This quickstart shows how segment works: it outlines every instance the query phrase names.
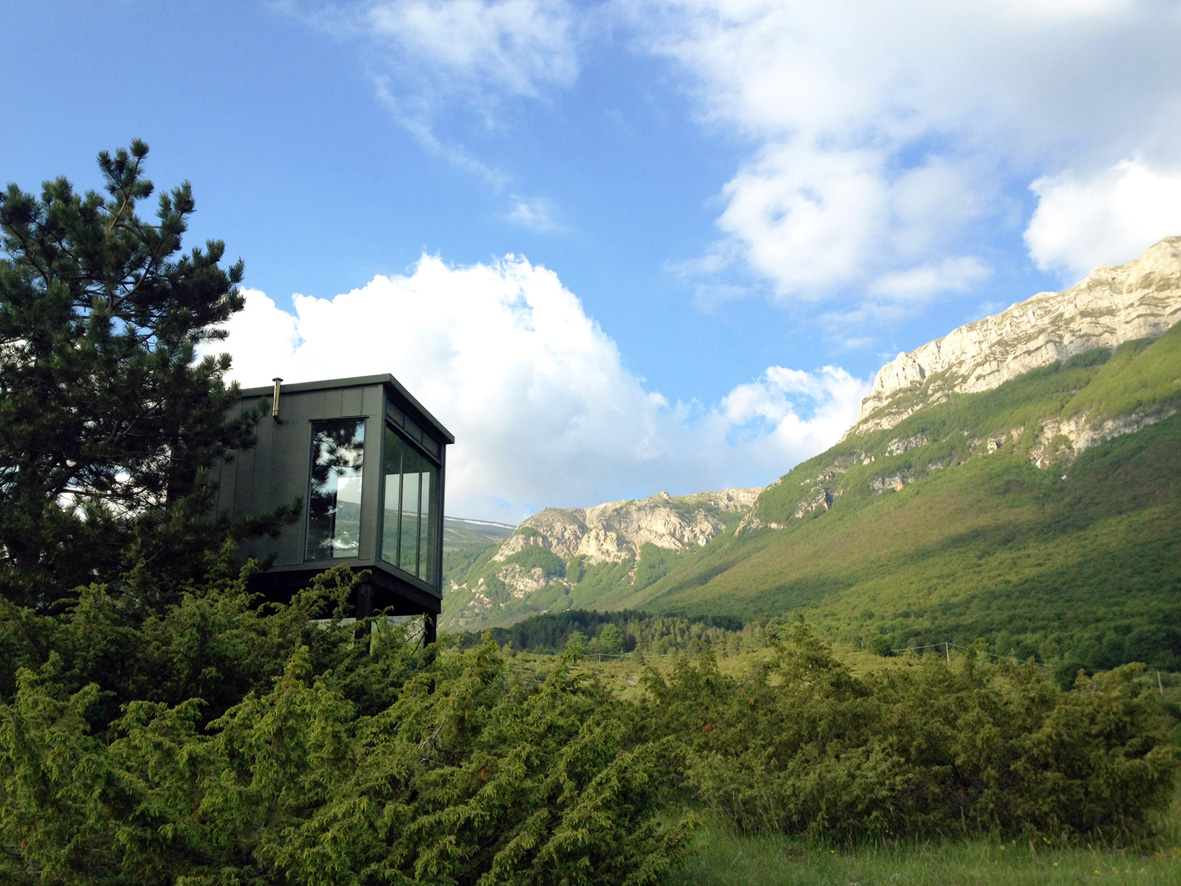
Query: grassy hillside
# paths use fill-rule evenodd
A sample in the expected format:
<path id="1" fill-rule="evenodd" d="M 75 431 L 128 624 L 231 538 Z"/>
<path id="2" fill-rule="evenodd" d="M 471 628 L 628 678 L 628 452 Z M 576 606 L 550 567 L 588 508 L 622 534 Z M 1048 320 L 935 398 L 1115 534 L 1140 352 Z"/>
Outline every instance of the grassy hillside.
<path id="1" fill-rule="evenodd" d="M 670 572 L 690 552 L 663 548 L 646 541 L 637 548 L 627 541 L 617 541 L 612 553 L 617 559 L 596 563 L 587 555 L 562 556 L 542 546 L 545 531 L 553 532 L 553 525 L 587 531 L 573 511 L 551 508 L 515 529 L 511 535 L 526 543 L 502 559 L 495 559 L 502 548 L 497 542 L 479 549 L 444 550 L 444 575 L 448 590 L 444 595 L 441 627 L 445 630 L 478 631 L 494 627 L 504 627 L 543 613 L 558 613 L 576 609 L 626 609 L 637 594 Z M 641 523 L 646 509 L 672 513 L 691 523 L 700 511 L 731 533 L 747 510 L 727 510 L 714 501 L 713 493 L 629 502 L 625 518 Z M 540 529 L 529 523 L 539 519 Z"/>
<path id="2" fill-rule="evenodd" d="M 498 543 L 512 534 L 515 527 L 495 522 L 470 520 L 445 516 L 443 542 L 445 550 L 481 550 L 494 543 Z"/>
<path id="3" fill-rule="evenodd" d="M 450 589 L 444 594 L 442 621 L 444 629 L 481 630 L 492 627 L 503 627 L 543 613 L 557 613 L 575 609 L 600 609 L 615 610 L 626 608 L 639 592 L 667 574 L 674 565 L 689 556 L 689 552 L 668 551 L 649 544 L 642 546 L 639 558 L 627 557 L 622 562 L 587 565 L 584 556 L 565 561 L 540 547 L 528 547 L 501 561 L 492 560 L 501 546 L 494 544 L 479 551 L 444 552 L 444 575 Z M 526 596 L 515 595 L 499 576 L 500 569 L 514 564 L 527 571 L 540 567 L 548 582 L 546 586 Z M 491 607 L 484 612 L 473 609 L 472 604 L 478 593 Z"/>
<path id="4" fill-rule="evenodd" d="M 849 439 L 797 467 L 761 496 L 755 512 L 766 521 L 785 522 L 814 489 L 814 478 L 826 471 L 839 473 L 831 489 L 834 499 L 848 492 L 861 499 L 872 496 L 873 482 L 899 477 L 910 480 L 941 468 L 958 466 L 998 444 L 1002 450 L 1030 459 L 1037 434 L 1049 419 L 1087 419 L 1094 424 L 1145 409 L 1160 408 L 1181 399 L 1181 324 L 1154 342 L 1131 341 L 1114 352 L 1095 351 L 1034 371 L 991 391 L 956 397 L 946 402 L 923 406 L 926 391 L 938 384 L 938 377 L 929 377 L 921 390 L 907 395 L 919 409 L 893 428 Z M 1044 453 L 1047 462 L 1069 458 L 1072 453 L 1053 447 L 1053 440 Z"/>
<path id="5" fill-rule="evenodd" d="M 1181 399 L 1181 328 L 1151 344 L 1131 343 L 1112 354 L 1097 352 L 1028 374 L 996 390 L 921 409 L 894 429 L 847 441 L 792 471 L 762 496 L 755 512 L 766 521 L 786 522 L 786 528 L 727 537 L 688 557 L 630 604 L 654 612 L 763 618 L 802 614 L 832 638 L 882 649 L 987 638 L 996 653 L 1038 656 L 1065 666 L 1109 667 L 1126 660 L 1144 660 L 1162 667 L 1181 668 L 1181 416 L 1073 455 L 1062 441 L 1046 453 L 1041 470 L 1030 463 L 1044 422 L 1087 414 L 1101 420 L 1146 408 L 1166 408 Z M 791 520 L 819 483 L 827 490 L 832 506 Z M 906 479 L 899 492 L 890 487 L 896 478 Z"/>

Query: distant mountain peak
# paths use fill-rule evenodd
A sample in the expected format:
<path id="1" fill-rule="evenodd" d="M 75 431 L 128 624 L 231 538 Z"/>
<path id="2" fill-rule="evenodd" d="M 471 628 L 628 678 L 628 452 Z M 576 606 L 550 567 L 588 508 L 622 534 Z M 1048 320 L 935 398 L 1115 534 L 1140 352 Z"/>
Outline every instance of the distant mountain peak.
<path id="1" fill-rule="evenodd" d="M 514 622 L 537 612 L 602 605 L 593 592 L 582 593 L 580 586 L 585 574 L 593 577 L 594 570 L 610 570 L 622 603 L 636 587 L 636 576 L 646 551 L 656 551 L 657 569 L 667 569 L 665 561 L 702 547 L 742 519 L 754 505 L 761 488 L 742 488 L 678 496 L 663 491 L 645 499 L 614 501 L 587 508 L 548 508 L 528 518 L 502 543 L 488 560 L 459 582 L 454 582 L 444 601 L 443 624 L 449 628 L 473 629 Z"/>
<path id="2" fill-rule="evenodd" d="M 1138 259 L 1119 266 L 1099 266 L 1075 286 L 1061 292 L 1042 292 L 1000 313 L 966 325 L 909 353 L 902 353 L 879 371 L 871 391 L 846 437 L 892 427 L 923 406 L 948 399 L 952 394 L 988 391 L 1024 373 L 1097 348 L 1113 349 L 1126 341 L 1158 337 L 1181 319 L 1181 235 L 1156 242 Z"/>
<path id="3" fill-rule="evenodd" d="M 523 522 L 520 528 L 533 531 L 507 539 L 495 559 L 505 559 L 530 543 L 539 544 L 563 558 L 584 557 L 589 565 L 606 562 L 619 562 L 637 556 L 644 543 L 668 550 L 684 550 L 703 545 L 725 529 L 725 525 L 718 517 L 719 512 L 746 512 L 752 507 L 761 488 L 733 489 L 674 497 L 663 491 L 645 499 L 610 502 L 587 508 L 548 508 Z"/>

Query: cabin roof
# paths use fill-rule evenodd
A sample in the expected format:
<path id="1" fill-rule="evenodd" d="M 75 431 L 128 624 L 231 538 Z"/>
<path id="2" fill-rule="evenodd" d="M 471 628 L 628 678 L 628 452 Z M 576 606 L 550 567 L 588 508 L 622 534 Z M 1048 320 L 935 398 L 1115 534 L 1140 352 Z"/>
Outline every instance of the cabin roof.
<path id="1" fill-rule="evenodd" d="M 451 444 L 455 442 L 454 435 L 433 415 L 391 374 L 382 374 L 305 382 L 281 383 L 280 396 L 310 392 L 318 392 L 342 388 L 355 388 L 382 385 L 385 389 L 387 395 L 404 407 L 408 407 L 443 437 L 446 443 Z M 273 386 L 267 386 L 240 389 L 240 397 L 245 398 L 267 396 L 273 393 Z"/>

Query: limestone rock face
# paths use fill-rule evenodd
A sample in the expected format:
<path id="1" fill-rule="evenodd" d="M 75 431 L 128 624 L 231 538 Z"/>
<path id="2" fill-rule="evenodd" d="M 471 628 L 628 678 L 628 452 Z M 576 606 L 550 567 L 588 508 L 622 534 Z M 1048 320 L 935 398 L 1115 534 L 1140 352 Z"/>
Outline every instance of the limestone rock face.
<path id="1" fill-rule="evenodd" d="M 523 522 L 515 535 L 503 544 L 493 560 L 504 561 L 530 544 L 540 545 L 564 560 L 582 556 L 586 565 L 620 562 L 636 556 L 643 545 L 649 543 L 664 549 L 679 550 L 703 545 L 724 530 L 724 524 L 714 513 L 749 511 L 761 489 L 751 488 L 674 497 L 664 492 L 645 500 L 612 502 L 589 508 L 547 509 Z"/>
<path id="2" fill-rule="evenodd" d="M 1026 372 L 1100 347 L 1112 349 L 1129 340 L 1157 337 L 1181 319 L 1181 237 L 1171 237 L 1154 244 L 1138 259 L 1118 267 L 1100 266 L 1074 287 L 1059 293 L 1041 293 L 1002 312 L 960 328 L 909 353 L 903 353 L 880 370 L 848 436 L 893 427 L 921 406 L 947 399 L 953 394 L 990 390 Z M 914 396 L 929 382 L 923 397 Z"/>
<path id="3" fill-rule="evenodd" d="M 494 554 L 488 571 L 469 585 L 452 585 L 447 599 L 467 598 L 460 610 L 444 610 L 443 621 L 447 626 L 462 629 L 482 628 L 495 623 L 508 623 L 555 605 L 563 609 L 576 604 L 593 608 L 594 599 L 581 600 L 578 590 L 579 574 L 554 574 L 517 556 L 531 547 L 544 549 L 565 564 L 579 564 L 578 571 L 602 564 L 630 564 L 630 578 L 633 582 L 642 547 L 648 543 L 664 550 L 680 551 L 703 546 L 751 510 L 762 489 L 744 488 L 673 497 L 664 492 L 647 499 L 612 502 L 589 508 L 549 508 L 525 520 Z"/>
<path id="4" fill-rule="evenodd" d="M 1034 462 L 1038 467 L 1044 467 L 1053 457 L 1062 462 L 1065 453 L 1067 462 L 1074 455 L 1086 449 L 1123 435 L 1134 433 L 1176 414 L 1175 406 L 1157 410 L 1143 411 L 1096 423 L 1089 421 L 1089 417 L 1084 415 L 1063 419 L 1050 419 L 1043 422 L 1043 426 L 1031 455 Z M 1059 451 L 1063 442 L 1068 449 L 1066 453 Z"/>
<path id="5" fill-rule="evenodd" d="M 994 316 L 969 324 L 894 360 L 881 369 L 854 425 L 846 432 L 839 455 L 791 472 L 766 488 L 764 496 L 738 528 L 738 532 L 783 528 L 792 520 L 829 511 L 846 491 L 862 496 L 890 494 L 966 458 L 988 457 L 1004 451 L 1019 452 L 1039 468 L 1067 471 L 1072 460 L 1088 448 L 1171 417 L 1181 408 L 1176 399 L 1148 401 L 1117 417 L 1085 413 L 1039 416 L 1033 425 L 990 429 L 980 437 L 961 427 L 962 440 L 933 439 L 897 428 L 909 415 L 958 395 L 989 391 L 1025 373 L 1097 349 L 1113 350 L 1128 341 L 1157 339 L 1181 320 L 1181 236 L 1157 242 L 1139 259 L 1118 267 L 1100 266 L 1074 287 L 1058 293 L 1041 293 Z M 866 437 L 873 432 L 895 429 L 893 438 Z M 943 446 L 942 454 L 931 454 L 931 446 Z"/>

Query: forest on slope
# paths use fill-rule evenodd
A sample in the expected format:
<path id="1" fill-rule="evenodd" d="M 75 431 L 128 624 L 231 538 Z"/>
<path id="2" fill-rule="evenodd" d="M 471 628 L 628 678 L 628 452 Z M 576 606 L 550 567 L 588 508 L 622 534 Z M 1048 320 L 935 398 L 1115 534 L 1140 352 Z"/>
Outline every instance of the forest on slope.
<path id="1" fill-rule="evenodd" d="M 1181 418 L 1174 414 L 1181 399 L 1181 327 L 1155 341 L 1127 343 L 1113 353 L 1096 351 L 1029 373 L 998 388 L 922 408 L 891 430 L 848 439 L 790 472 L 761 496 L 755 514 L 786 526 L 731 536 L 686 561 L 648 589 L 640 606 L 653 611 L 755 616 L 802 613 L 833 638 L 867 645 L 882 636 L 891 649 L 946 641 L 965 643 L 984 637 L 995 652 L 1101 668 L 1136 659 L 1169 668 L 1181 664 L 1181 632 L 1176 618 L 1181 584 Z M 1038 430 L 1051 420 L 1087 413 L 1101 420 L 1146 411 L 1167 418 L 1075 454 L 1063 443 L 1060 452 L 1034 453 Z M 829 504 L 792 519 L 820 475 L 826 473 Z M 898 439 L 913 444 L 899 452 Z"/>
<path id="2" fill-rule="evenodd" d="M 574 595 L 584 609 L 623 609 L 742 622 L 805 618 L 829 639 L 882 651 L 946 642 L 967 645 L 982 638 L 994 654 L 1036 658 L 1068 672 L 1109 668 L 1133 660 L 1168 669 L 1181 668 L 1181 461 L 1181 326 L 1154 340 L 1130 341 L 1112 352 L 1100 349 L 1025 374 L 991 391 L 961 395 L 918 409 L 894 428 L 851 437 L 792 470 L 760 495 L 749 525 L 726 533 L 700 548 L 680 553 L 647 548 L 631 561 L 602 568 Z M 1129 422 L 1127 432 L 1077 453 L 1063 434 L 1046 441 L 1045 428 L 1070 421 L 1094 424 Z M 560 613 L 570 602 L 547 598 L 541 608 Z M 486 565 L 495 548 L 466 555 Z M 551 554 L 550 572 L 572 569 Z"/>

